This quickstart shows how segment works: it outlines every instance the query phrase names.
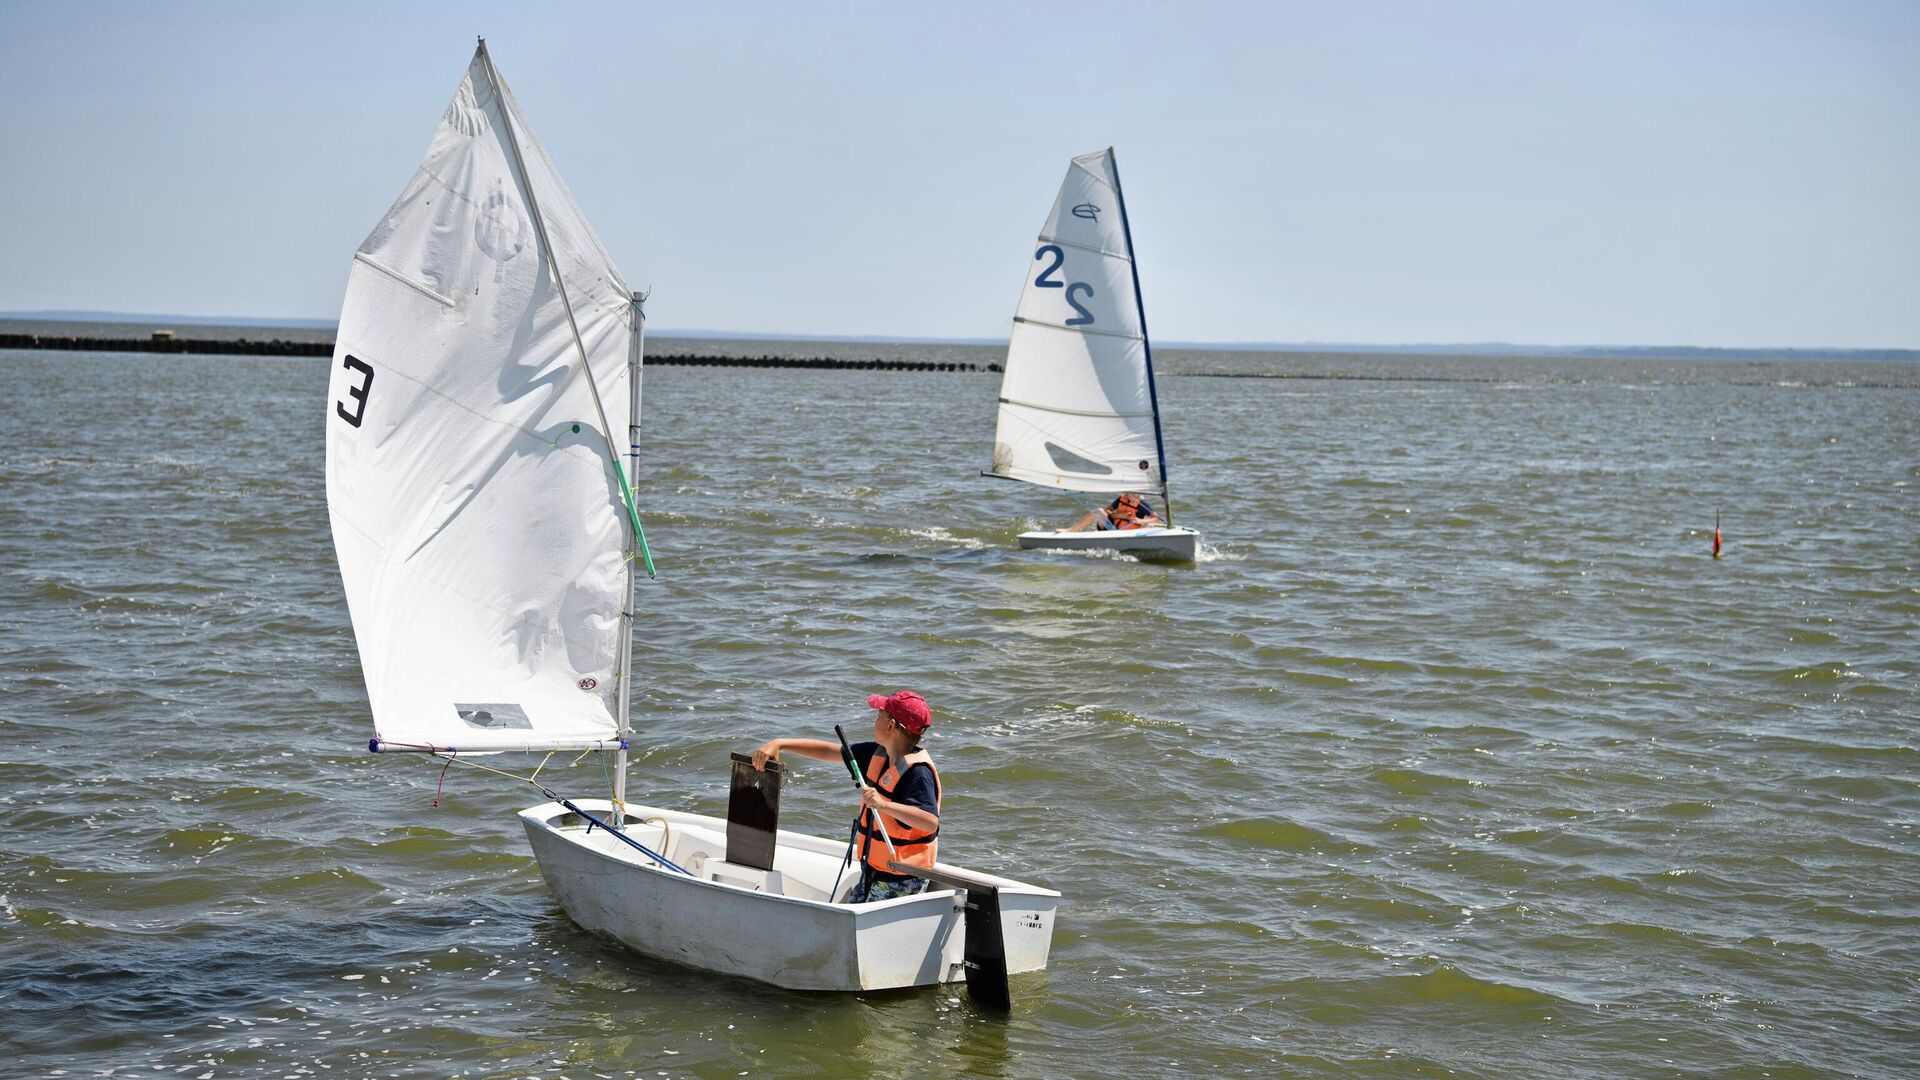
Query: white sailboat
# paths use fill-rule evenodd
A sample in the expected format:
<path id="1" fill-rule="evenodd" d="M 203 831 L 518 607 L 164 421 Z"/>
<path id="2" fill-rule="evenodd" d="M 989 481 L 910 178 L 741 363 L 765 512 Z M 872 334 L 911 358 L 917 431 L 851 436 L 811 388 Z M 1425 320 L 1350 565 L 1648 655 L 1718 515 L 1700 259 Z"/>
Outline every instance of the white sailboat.
<path id="1" fill-rule="evenodd" d="M 1140 557 L 1192 561 L 1198 550 L 1198 533 L 1174 525 L 1168 497 L 1164 445 L 1150 347 L 1124 199 L 1113 151 L 1108 149 L 1075 157 L 1039 238 L 1015 314 L 1001 388 L 992 464 L 986 475 L 1081 493 L 1158 492 L 1160 525 L 1133 529 L 1045 530 L 1020 534 L 1021 548 L 1111 549 Z"/>
<path id="2" fill-rule="evenodd" d="M 330 380 L 326 443 L 328 510 L 375 726 L 371 750 L 456 754 L 598 750 L 615 756 L 607 798 L 553 799 L 518 815 L 551 889 L 573 920 L 654 957 L 794 988 L 850 991 L 967 980 L 1004 1005 L 1005 974 L 1045 967 L 1059 893 L 942 864 L 921 874 L 937 886 L 920 895 L 855 906 L 844 902 L 856 876 L 841 873 L 845 844 L 776 829 L 777 801 L 738 821 L 628 804 L 625 789 L 636 565 L 651 567 L 632 491 L 613 439 L 623 427 L 637 468 L 643 313 L 532 132 L 481 42 L 415 176 L 353 257 Z M 762 789 L 765 775 L 736 772 L 736 792 Z"/>

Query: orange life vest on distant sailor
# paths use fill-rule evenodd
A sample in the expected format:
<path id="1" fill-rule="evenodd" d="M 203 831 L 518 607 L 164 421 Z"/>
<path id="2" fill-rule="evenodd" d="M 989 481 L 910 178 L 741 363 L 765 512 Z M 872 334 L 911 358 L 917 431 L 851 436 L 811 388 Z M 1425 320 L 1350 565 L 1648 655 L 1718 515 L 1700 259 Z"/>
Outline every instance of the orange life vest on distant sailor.
<path id="1" fill-rule="evenodd" d="M 1136 519 L 1142 502 L 1138 497 L 1130 494 L 1123 494 L 1118 498 L 1110 516 L 1114 528 L 1121 530 L 1140 528 L 1143 524 Z"/>
<path id="2" fill-rule="evenodd" d="M 858 828 L 863 838 L 863 859 L 873 870 L 891 874 L 888 864 L 892 856 L 874 823 L 878 820 L 892 840 L 901 862 L 931 869 L 937 860 L 937 827 L 931 830 L 912 828 L 882 812 L 868 811 L 862 815 Z M 896 766 L 883 749 L 878 749 L 868 761 L 866 779 L 889 799 L 894 798 L 895 789 L 905 771 L 918 764 L 925 764 L 933 775 L 935 791 L 935 816 L 939 814 L 941 784 L 937 770 L 927 752 L 919 749 L 905 756 Z"/>

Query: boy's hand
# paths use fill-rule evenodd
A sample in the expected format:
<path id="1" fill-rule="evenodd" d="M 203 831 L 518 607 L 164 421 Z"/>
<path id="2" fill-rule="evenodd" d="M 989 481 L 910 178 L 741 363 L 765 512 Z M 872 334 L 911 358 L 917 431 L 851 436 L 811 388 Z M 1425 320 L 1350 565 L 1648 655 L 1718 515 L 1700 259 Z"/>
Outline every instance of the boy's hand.
<path id="1" fill-rule="evenodd" d="M 870 786 L 862 786 L 860 795 L 862 804 L 868 808 L 880 810 L 892 805 L 891 801 L 881 794 L 878 789 Z"/>
<path id="2" fill-rule="evenodd" d="M 754 750 L 752 756 L 752 764 L 756 770 L 763 771 L 769 761 L 777 761 L 781 748 L 781 740 L 775 739 L 767 742 Z"/>

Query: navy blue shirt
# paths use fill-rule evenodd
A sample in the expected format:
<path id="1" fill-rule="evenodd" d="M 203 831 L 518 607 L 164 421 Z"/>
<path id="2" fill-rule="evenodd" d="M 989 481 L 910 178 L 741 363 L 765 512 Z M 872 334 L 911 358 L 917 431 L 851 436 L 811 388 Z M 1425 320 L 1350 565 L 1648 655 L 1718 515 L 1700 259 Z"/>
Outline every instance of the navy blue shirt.
<path id="1" fill-rule="evenodd" d="M 933 770 L 928 766 L 917 764 L 909 767 L 890 796 L 893 800 L 920 809 L 937 816 L 939 812 Z M 861 742 L 850 746 L 856 762 L 864 776 L 868 774 L 871 761 L 876 753 L 885 754 L 877 742 Z"/>

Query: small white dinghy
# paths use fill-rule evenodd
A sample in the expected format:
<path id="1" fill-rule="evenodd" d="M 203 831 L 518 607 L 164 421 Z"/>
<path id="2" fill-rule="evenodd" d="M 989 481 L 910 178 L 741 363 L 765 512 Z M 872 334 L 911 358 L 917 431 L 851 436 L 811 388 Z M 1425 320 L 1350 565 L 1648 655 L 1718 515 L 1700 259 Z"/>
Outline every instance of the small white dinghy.
<path id="1" fill-rule="evenodd" d="M 699 815 L 628 804 L 625 834 L 661 858 L 646 854 L 559 802 L 525 809 L 519 815 L 549 885 L 571 918 L 583 927 L 612 937 L 644 954 L 702 970 L 721 972 L 796 990 L 855 991 L 906 988 L 960 980 L 994 961 L 973 954 L 992 950 L 992 929 L 999 932 L 1005 974 L 1045 969 L 1059 893 L 1023 883 L 936 864 L 928 892 L 855 906 L 844 901 L 858 879 L 859 865 L 845 866 L 847 843 L 779 830 L 768 868 L 728 860 L 729 822 Z M 612 804 L 604 801 L 576 804 L 592 816 L 605 821 Z M 992 911 L 979 908 L 987 900 L 998 901 Z M 998 923 L 982 933 L 982 919 Z"/>
<path id="2" fill-rule="evenodd" d="M 984 474 L 1072 492 L 1109 494 L 1158 492 L 1162 526 L 1133 529 L 1031 531 L 1018 536 L 1022 549 L 1113 550 L 1142 558 L 1193 561 L 1198 553 L 1198 533 L 1174 525 L 1167 484 L 1164 442 L 1149 340 L 1125 205 L 1113 150 L 1075 157 L 1040 236 L 1015 314 L 999 397 L 992 465 Z"/>
<path id="3" fill-rule="evenodd" d="M 1047 530 L 1022 533 L 1017 538 L 1022 549 L 1111 550 L 1139 558 L 1190 562 L 1196 560 L 1199 535 L 1196 531 L 1182 527 L 1145 527 L 1131 530 Z"/>
<path id="4" fill-rule="evenodd" d="M 335 547 L 374 719 L 374 752 L 414 751 L 438 756 L 596 750 L 614 755 L 610 799 L 575 803 L 542 786 L 551 802 L 522 812 L 522 822 L 553 894 L 575 922 L 665 960 L 799 989 L 848 991 L 938 984 L 964 976 L 976 1002 L 1007 1008 L 1006 973 L 1045 967 L 1058 893 L 945 865 L 912 871 L 937 886 L 920 895 L 855 906 L 843 902 L 858 870 L 840 877 L 848 845 L 777 830 L 777 769 L 736 771 L 728 821 L 625 804 L 636 565 L 653 573 L 631 485 L 613 440 L 623 433 L 638 463 L 643 299 L 629 290 L 535 137 L 481 42 L 414 178 L 354 255 L 339 325 L 326 420 L 326 493 Z"/>

